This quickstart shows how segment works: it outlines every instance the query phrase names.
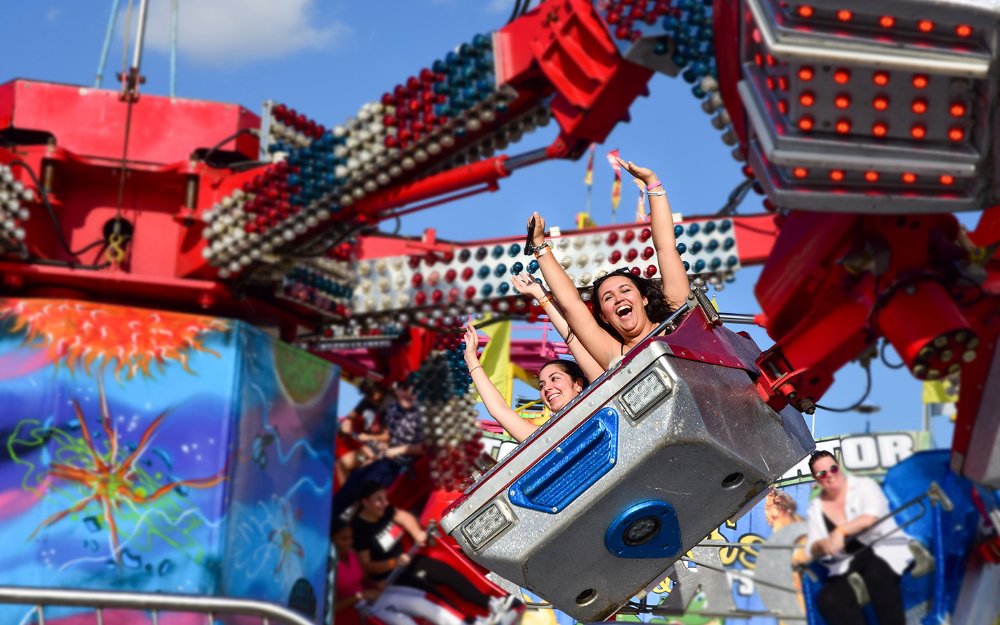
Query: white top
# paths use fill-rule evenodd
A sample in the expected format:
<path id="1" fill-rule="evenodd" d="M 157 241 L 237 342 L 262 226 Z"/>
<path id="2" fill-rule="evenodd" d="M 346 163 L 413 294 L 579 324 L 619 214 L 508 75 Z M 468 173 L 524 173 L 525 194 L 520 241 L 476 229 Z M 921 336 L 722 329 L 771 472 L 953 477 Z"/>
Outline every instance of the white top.
<path id="1" fill-rule="evenodd" d="M 859 535 L 858 539 L 865 545 L 878 541 L 872 548 L 876 556 L 884 559 L 897 574 L 900 576 L 913 559 L 909 547 L 910 537 L 900 529 L 893 518 L 889 518 Z M 889 513 L 889 503 L 879 484 L 870 478 L 846 474 L 845 520 L 849 522 L 863 515 L 870 515 L 880 519 Z M 806 551 L 811 554 L 812 544 L 829 536 L 823 514 L 821 498 L 817 497 L 810 504 L 808 512 L 808 527 Z M 848 571 L 852 556 L 839 558 L 818 560 L 829 568 L 831 575 L 843 575 Z"/>

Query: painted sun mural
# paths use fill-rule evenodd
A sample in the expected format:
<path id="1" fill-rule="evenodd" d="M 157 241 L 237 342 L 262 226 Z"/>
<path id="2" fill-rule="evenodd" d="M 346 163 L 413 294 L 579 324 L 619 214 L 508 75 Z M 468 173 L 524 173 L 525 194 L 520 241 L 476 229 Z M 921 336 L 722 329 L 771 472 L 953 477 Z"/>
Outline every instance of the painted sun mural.
<path id="1" fill-rule="evenodd" d="M 0 584 L 165 592 L 252 597 L 287 605 L 293 588 L 309 587 L 319 602 L 312 617 L 321 619 L 325 593 L 333 443 L 338 369 L 240 322 L 202 316 L 64 300 L 0 300 L 0 520 L 6 548 L 0 551 Z M 2 622 L 18 622 L 26 616 L 24 608 L 0 607 Z M 46 614 L 47 623 L 73 612 L 62 608 Z"/>

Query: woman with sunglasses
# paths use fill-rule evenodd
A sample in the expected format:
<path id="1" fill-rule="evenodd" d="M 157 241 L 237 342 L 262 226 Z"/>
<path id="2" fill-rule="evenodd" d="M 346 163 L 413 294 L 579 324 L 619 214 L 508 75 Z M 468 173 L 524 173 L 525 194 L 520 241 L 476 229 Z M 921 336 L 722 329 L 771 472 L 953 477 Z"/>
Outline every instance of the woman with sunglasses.
<path id="1" fill-rule="evenodd" d="M 649 199 L 653 247 L 656 251 L 663 284 L 662 288 L 624 268 L 610 273 L 594 282 L 591 299 L 593 306 L 592 312 L 580 296 L 576 286 L 550 252 L 544 237 L 545 221 L 536 211 L 533 215 L 531 236 L 536 257 L 547 284 L 562 307 L 570 328 L 602 368 L 607 369 L 647 336 L 674 310 L 681 306 L 690 292 L 688 277 L 676 247 L 671 210 L 657 175 L 649 169 L 618 159 L 621 166 L 629 173 L 643 182 Z"/>
<path id="2" fill-rule="evenodd" d="M 809 459 L 810 470 L 820 489 L 820 494 L 810 505 L 808 516 L 807 552 L 829 569 L 830 576 L 820 590 L 817 602 L 820 611 L 828 624 L 863 625 L 866 621 L 847 577 L 856 572 L 863 579 L 880 625 L 904 625 L 906 621 L 900 586 L 900 578 L 913 559 L 908 547 L 909 537 L 900 530 L 892 518 L 877 522 L 890 513 L 889 503 L 878 483 L 869 478 L 849 475 L 841 471 L 833 454 L 827 451 L 817 451 Z"/>

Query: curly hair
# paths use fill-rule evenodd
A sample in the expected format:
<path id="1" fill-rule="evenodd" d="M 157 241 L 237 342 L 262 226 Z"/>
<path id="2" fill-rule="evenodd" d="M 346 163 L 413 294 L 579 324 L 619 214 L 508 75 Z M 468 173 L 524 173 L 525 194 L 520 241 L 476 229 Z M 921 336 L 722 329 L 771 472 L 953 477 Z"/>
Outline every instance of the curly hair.
<path id="1" fill-rule="evenodd" d="M 626 343 L 625 339 L 613 328 L 610 323 L 602 319 L 598 294 L 601 285 L 609 278 L 617 276 L 625 277 L 633 282 L 641 295 L 648 301 L 644 307 L 647 317 L 652 321 L 657 324 L 668 318 L 673 311 L 668 304 L 661 288 L 649 280 L 635 274 L 627 268 L 620 268 L 594 281 L 591 293 L 592 313 L 599 326 L 621 343 Z"/>
<path id="2" fill-rule="evenodd" d="M 794 517 L 798 517 L 797 512 L 797 503 L 789 494 L 776 488 L 772 487 L 769 491 L 767 497 L 768 503 L 772 504 L 775 508 L 783 514 Z"/>

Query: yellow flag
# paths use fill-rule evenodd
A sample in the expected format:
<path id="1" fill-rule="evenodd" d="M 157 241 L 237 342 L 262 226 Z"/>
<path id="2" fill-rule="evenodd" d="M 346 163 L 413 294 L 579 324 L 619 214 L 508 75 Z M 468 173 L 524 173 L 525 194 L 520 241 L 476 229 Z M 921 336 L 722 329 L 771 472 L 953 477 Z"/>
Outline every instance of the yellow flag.
<path id="1" fill-rule="evenodd" d="M 596 144 L 592 143 L 590 147 L 588 160 L 586 172 L 584 182 L 586 186 L 590 187 L 593 183 L 593 175 L 594 157 L 596 148 Z"/>
<path id="2" fill-rule="evenodd" d="M 923 404 L 946 403 L 958 402 L 958 395 L 954 391 L 954 385 L 947 385 L 942 381 L 925 381 L 923 385 Z"/>
<path id="3" fill-rule="evenodd" d="M 576 224 L 578 230 L 582 230 L 595 227 L 596 225 L 589 213 L 581 212 L 577 213 Z"/>
<path id="4" fill-rule="evenodd" d="M 511 321 L 504 321 L 491 324 L 483 328 L 483 332 L 489 336 L 490 340 L 483 352 L 481 359 L 481 364 L 495 386 L 504 398 L 508 405 L 512 403 L 513 383 L 512 367 L 510 359 L 511 339 Z"/>

